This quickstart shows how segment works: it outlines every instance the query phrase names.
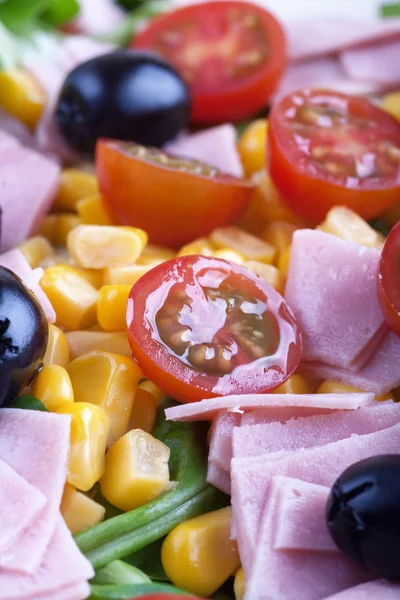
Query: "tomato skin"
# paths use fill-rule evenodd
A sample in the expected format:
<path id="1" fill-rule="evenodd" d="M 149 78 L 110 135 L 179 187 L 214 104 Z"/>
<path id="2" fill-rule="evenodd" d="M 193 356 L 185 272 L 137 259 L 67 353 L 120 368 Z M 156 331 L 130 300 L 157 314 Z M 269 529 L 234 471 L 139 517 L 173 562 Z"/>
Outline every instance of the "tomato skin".
<path id="1" fill-rule="evenodd" d="M 267 142 L 267 166 L 272 180 L 282 197 L 294 212 L 304 219 L 315 224 L 320 223 L 332 207 L 339 205 L 350 207 L 367 221 L 384 214 L 400 197 L 400 181 L 377 179 L 371 181 L 359 179 L 357 183 L 351 187 L 339 180 L 335 184 L 334 177 L 323 177 L 318 173 L 313 175 L 299 156 L 290 155 L 287 138 L 282 135 L 282 116 L 292 105 L 291 99 L 295 96 L 302 96 L 316 94 L 333 95 L 346 101 L 353 112 L 361 112 L 366 116 L 377 121 L 381 120 L 387 127 L 391 125 L 398 139 L 400 140 L 400 125 L 389 115 L 366 100 L 353 98 L 334 92 L 323 90 L 315 90 L 311 92 L 299 92 L 288 96 L 279 101 L 271 110 Z"/>
<path id="2" fill-rule="evenodd" d="M 280 23 L 264 9 L 250 2 L 226 0 L 220 1 L 216 0 L 184 7 L 160 16 L 153 20 L 148 27 L 132 41 L 132 47 L 158 51 L 156 38 L 166 30 L 172 30 L 186 21 L 197 23 L 199 30 L 207 31 L 210 22 L 214 15 L 219 15 L 224 12 L 240 9 L 256 16 L 268 37 L 269 50 L 267 62 L 256 72 L 239 81 L 234 81 L 228 85 L 215 85 L 213 90 L 202 86 L 202 71 L 207 71 L 206 64 L 203 70 L 201 63 L 196 63 L 197 70 L 192 82 L 187 79 L 192 95 L 192 122 L 200 124 L 208 124 L 242 120 L 252 117 L 265 108 L 276 89 L 287 63 L 287 53 L 285 35 Z M 174 57 L 174 51 L 171 47 L 171 54 L 164 55 L 172 64 L 179 68 Z M 181 73 L 185 80 L 184 69 Z"/>
<path id="3" fill-rule="evenodd" d="M 96 165 L 99 182 L 107 210 L 116 224 L 137 226 L 144 229 L 153 243 L 177 248 L 195 239 L 207 235 L 214 228 L 235 223 L 246 209 L 254 190 L 254 184 L 250 181 L 221 174 L 214 178 L 163 167 L 134 157 L 121 150 L 118 142 L 107 140 L 99 140 L 96 152 Z"/>
<path id="4" fill-rule="evenodd" d="M 400 336 L 400 239 L 400 220 L 392 229 L 387 238 L 383 248 L 378 269 L 377 284 L 378 296 L 385 319 L 391 330 Z"/>
<path id="5" fill-rule="evenodd" d="M 128 339 L 134 356 L 146 376 L 167 394 L 181 402 L 195 402 L 203 399 L 232 394 L 259 393 L 269 391 L 283 383 L 296 369 L 301 358 L 302 341 L 297 322 L 281 296 L 263 280 L 242 266 L 220 259 L 203 257 L 194 255 L 181 257 L 167 261 L 148 272 L 132 287 L 127 305 L 127 325 Z M 267 367 L 263 357 L 259 362 L 253 359 L 235 369 L 225 376 L 211 375 L 190 366 L 168 350 L 160 340 L 160 336 L 155 317 L 166 305 L 169 291 L 174 284 L 184 284 L 184 289 L 198 289 L 198 281 L 191 271 L 198 273 L 212 272 L 214 278 L 216 272 L 241 277 L 244 281 L 242 287 L 238 287 L 240 292 L 253 298 L 251 290 L 256 289 L 259 296 L 268 298 L 268 311 L 276 320 L 280 335 L 278 350 L 271 353 L 277 360 Z M 206 320 L 201 313 L 195 320 L 194 330 L 196 337 L 200 337 Z M 227 339 L 226 320 L 217 333 L 223 331 L 223 339 Z M 173 322 L 179 323 L 177 313 L 174 312 Z M 280 326 L 285 323 L 283 334 Z M 203 337 L 199 343 L 208 341 Z M 192 305 L 198 310 L 195 300 Z M 278 370 L 274 365 L 279 364 Z"/>

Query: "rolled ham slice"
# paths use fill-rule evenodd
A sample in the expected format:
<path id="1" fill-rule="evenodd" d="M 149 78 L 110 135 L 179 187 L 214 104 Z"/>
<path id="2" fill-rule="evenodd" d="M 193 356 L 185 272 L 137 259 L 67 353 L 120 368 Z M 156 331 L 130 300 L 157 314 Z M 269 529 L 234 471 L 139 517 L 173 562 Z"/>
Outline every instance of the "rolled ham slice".
<path id="1" fill-rule="evenodd" d="M 317 361 L 337 367 L 355 371 L 359 370 L 373 354 L 387 329 L 377 296 L 376 275 L 380 254 L 377 249 L 365 247 L 339 238 L 321 231 L 304 229 L 294 232 L 287 283 L 285 291 L 285 298 L 297 319 L 303 335 L 303 361 Z"/>
<path id="2" fill-rule="evenodd" d="M 89 597 L 91 593 L 90 586 L 87 582 L 85 582 L 78 584 L 73 584 L 70 586 L 66 586 L 56 591 L 51 592 L 51 594 L 46 594 L 45 596 L 41 596 L 35 595 L 25 599 L 26 600 L 84 600 Z"/>
<path id="3" fill-rule="evenodd" d="M 384 88 L 396 87 L 400 82 L 400 33 L 397 41 L 382 43 L 367 47 L 357 48 L 345 51 L 340 54 L 340 63 L 348 77 L 356 81 L 368 82 L 372 82 L 379 85 Z"/>
<path id="4" fill-rule="evenodd" d="M 232 435 L 234 428 L 239 426 L 241 422 L 241 415 L 238 413 L 232 413 L 221 411 L 213 421 L 208 457 L 209 463 L 211 463 L 220 469 L 230 472 L 230 464 L 232 457 Z"/>
<path id="5" fill-rule="evenodd" d="M 395 583 L 391 583 L 381 580 L 383 581 L 374 581 L 362 584 L 345 590 L 328 598 L 324 600 L 398 600 L 400 597 L 400 585 Z"/>
<path id="6" fill-rule="evenodd" d="M 374 395 L 370 393 L 352 393 L 350 394 L 258 394 L 224 396 L 203 400 L 199 402 L 184 404 L 166 409 L 165 413 L 167 420 L 180 421 L 204 421 L 211 420 L 219 411 L 224 410 L 235 413 L 242 413 L 249 410 L 261 408 L 275 410 L 279 408 L 312 408 L 330 410 L 351 410 L 373 402 Z"/>
<path id="7" fill-rule="evenodd" d="M 207 482 L 223 492 L 229 495 L 231 491 L 231 487 L 230 474 L 212 463 L 208 464 L 207 478 Z"/>
<path id="8" fill-rule="evenodd" d="M 241 426 L 255 425 L 259 425 L 276 421 L 285 422 L 298 417 L 307 417 L 317 415 L 330 414 L 334 409 L 320 408 L 292 407 L 286 407 L 274 411 L 270 409 L 259 409 L 249 412 L 244 413 L 241 418 Z"/>

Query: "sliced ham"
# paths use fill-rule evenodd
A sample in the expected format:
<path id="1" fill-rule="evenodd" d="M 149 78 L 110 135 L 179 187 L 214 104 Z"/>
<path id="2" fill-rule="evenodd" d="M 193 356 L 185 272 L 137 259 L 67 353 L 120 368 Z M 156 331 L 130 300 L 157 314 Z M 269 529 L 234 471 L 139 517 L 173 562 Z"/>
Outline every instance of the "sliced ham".
<path id="1" fill-rule="evenodd" d="M 44 596 L 40 595 L 30 596 L 30 598 L 24 600 L 84 600 L 91 595 L 91 591 L 90 586 L 87 582 L 82 582 L 84 583 L 74 584 L 61 588 L 57 591 L 52 591 L 51 593 Z"/>
<path id="2" fill-rule="evenodd" d="M 209 462 L 223 470 L 230 472 L 230 464 L 232 457 L 232 433 L 235 427 L 239 427 L 241 420 L 241 415 L 238 413 L 232 413 L 221 411 L 215 418 L 213 421 L 208 458 Z"/>
<path id="3" fill-rule="evenodd" d="M 285 494 L 292 494 L 297 485 L 294 481 L 293 485 L 285 479 L 272 477 L 269 495 L 261 525 L 261 533 L 250 577 L 246 577 L 246 587 L 245 600 L 319 600 L 328 594 L 334 593 L 366 581 L 369 576 L 344 555 L 330 551 L 326 552 L 301 550 L 281 551 L 274 549 L 274 539 L 272 534 L 277 522 L 285 522 L 288 500 L 283 500 Z M 314 522 L 313 510 L 317 502 L 318 516 L 322 513 L 322 496 L 318 490 L 318 502 L 312 494 L 315 490 L 303 487 L 301 491 L 307 499 L 311 494 L 310 502 L 299 503 L 298 507 L 301 511 L 301 515 L 296 515 L 296 519 L 309 524 L 311 537 L 315 528 L 320 535 L 319 546 L 323 537 L 324 522 Z M 325 540 L 329 545 L 329 534 L 325 529 Z M 308 542 L 306 534 L 304 542 Z"/>
<path id="4" fill-rule="evenodd" d="M 235 128 L 232 124 L 224 124 L 201 132 L 183 136 L 167 145 L 165 149 L 170 154 L 180 157 L 197 160 L 204 162 L 217 168 L 224 172 L 237 177 L 242 177 L 244 173 L 242 164 L 239 157 L 236 144 L 237 140 L 237 136 Z"/>
<path id="5" fill-rule="evenodd" d="M 324 600 L 398 600 L 400 597 L 400 586 L 399 584 L 387 582 L 388 581 L 373 581 L 356 586 L 345 590 L 327 598 Z"/>
<path id="6" fill-rule="evenodd" d="M 387 42 L 374 45 L 367 48 L 357 48 L 345 51 L 340 54 L 340 63 L 349 78 L 358 81 L 367 82 L 372 82 L 386 88 L 394 87 L 400 83 L 400 33 L 397 41 Z"/>
<path id="7" fill-rule="evenodd" d="M 9 550 L 7 558 L 3 563 L 9 570 L 22 571 L 26 573 L 34 573 L 41 563 L 55 528 L 66 476 L 69 448 L 70 420 L 68 416 L 42 412 L 13 409 L 0 409 L 0 457 L 22 477 L 46 496 L 47 502 L 32 526 L 27 528 L 24 533 Z M 1 577 L 0 578 L 0 589 L 3 589 Z"/>
<path id="8" fill-rule="evenodd" d="M 235 413 L 241 413 L 248 410 L 262 408 L 266 409 L 289 408 L 312 408 L 330 410 L 351 410 L 373 402 L 374 395 L 366 393 L 353 393 L 351 394 L 257 394 L 223 396 L 204 400 L 194 403 L 184 404 L 166 409 L 165 413 L 167 420 L 180 421 L 190 421 L 211 420 L 219 411 L 224 410 Z"/>
<path id="9" fill-rule="evenodd" d="M 244 413 L 241 419 L 241 426 L 256 425 L 278 421 L 285 422 L 293 418 L 304 417 L 327 414 L 331 413 L 333 409 L 321 408 L 291 407 L 286 407 L 273 411 L 267 408 L 263 408 Z"/>
<path id="10" fill-rule="evenodd" d="M 257 425 L 244 426 L 235 428 L 232 436 L 233 456 L 242 458 L 294 450 L 319 446 L 347 438 L 354 434 L 362 435 L 390 427 L 400 422 L 400 407 L 397 403 L 377 402 L 375 405 L 352 411 L 340 411 L 325 415 L 305 417 L 290 420 L 286 422 L 274 422 Z"/>
<path id="11" fill-rule="evenodd" d="M 303 229 L 296 231 L 293 236 L 292 250 L 285 294 L 285 298 L 299 322 L 303 336 L 303 359 L 307 361 L 318 361 L 338 367 L 357 371 L 372 355 L 387 328 L 377 297 L 376 276 L 380 253 L 377 249 L 362 246 L 320 231 Z"/>
<path id="12" fill-rule="evenodd" d="M 230 474 L 226 471 L 217 466 L 210 462 L 208 465 L 207 478 L 207 482 L 223 492 L 229 495 L 231 491 L 231 487 Z"/>
<path id="13" fill-rule="evenodd" d="M 5 133 L 17 140 L 23 145 L 29 147 L 34 147 L 34 139 L 32 134 L 28 128 L 20 121 L 1 109 L 0 110 L 0 131 Z M 0 146 L 2 143 L 1 136 L 0 138 Z"/>
<path id="14" fill-rule="evenodd" d="M 232 503 L 235 507 L 235 525 L 244 571 L 249 574 L 259 536 L 258 536 L 263 508 L 267 498 L 271 478 L 275 475 L 280 475 L 298 478 L 316 484 L 331 486 L 339 474 L 352 464 L 360 460 L 379 454 L 400 453 L 400 423 L 390 428 L 364 435 L 358 435 L 322 446 L 280 454 L 278 461 L 272 454 L 253 458 L 233 458 L 231 465 Z"/>

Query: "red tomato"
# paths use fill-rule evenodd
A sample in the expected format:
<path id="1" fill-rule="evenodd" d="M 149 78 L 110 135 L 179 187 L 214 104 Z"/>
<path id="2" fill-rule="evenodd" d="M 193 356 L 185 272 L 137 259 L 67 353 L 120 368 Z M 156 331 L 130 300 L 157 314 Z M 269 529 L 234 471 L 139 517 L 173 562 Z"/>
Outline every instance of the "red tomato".
<path id="1" fill-rule="evenodd" d="M 295 319 L 282 297 L 266 282 L 242 266 L 220 259 L 197 256 L 184 256 L 165 262 L 145 274 L 133 287 L 129 297 L 127 311 L 128 338 L 134 355 L 144 372 L 160 389 L 181 402 L 191 402 L 222 395 L 265 392 L 278 386 L 290 376 L 299 364 L 301 353 L 301 336 Z"/>
<path id="2" fill-rule="evenodd" d="M 400 336 L 400 220 L 392 229 L 387 238 L 384 246 L 382 252 L 378 270 L 378 295 L 384 316 L 389 326 L 396 334 Z"/>
<path id="3" fill-rule="evenodd" d="M 222 173 L 218 169 L 196 161 L 173 158 L 155 149 L 147 149 L 134 143 L 109 140 L 99 140 L 96 151 L 96 166 L 100 187 L 106 207 L 112 218 L 118 224 L 135 226 L 144 229 L 152 242 L 173 247 L 178 247 L 198 237 L 207 235 L 214 228 L 235 223 L 245 210 L 251 198 L 255 185 L 248 180 L 238 178 Z"/>
<path id="4" fill-rule="evenodd" d="M 212 1 L 177 9 L 151 21 L 148 27 L 133 40 L 133 47 L 153 50 L 165 57 L 181 74 L 190 87 L 192 95 L 192 121 L 199 123 L 208 123 L 241 120 L 253 116 L 264 108 L 273 94 L 282 75 L 287 61 L 285 37 L 281 26 L 269 12 L 251 3 L 239 1 Z"/>
<path id="5" fill-rule="evenodd" d="M 400 198 L 400 124 L 391 116 L 365 99 L 351 97 L 331 91 L 321 90 L 305 90 L 285 97 L 273 107 L 270 115 L 267 148 L 267 160 L 271 177 L 279 192 L 294 211 L 308 221 L 315 223 L 321 222 L 329 210 L 336 205 L 346 205 L 367 220 L 380 216 Z"/>

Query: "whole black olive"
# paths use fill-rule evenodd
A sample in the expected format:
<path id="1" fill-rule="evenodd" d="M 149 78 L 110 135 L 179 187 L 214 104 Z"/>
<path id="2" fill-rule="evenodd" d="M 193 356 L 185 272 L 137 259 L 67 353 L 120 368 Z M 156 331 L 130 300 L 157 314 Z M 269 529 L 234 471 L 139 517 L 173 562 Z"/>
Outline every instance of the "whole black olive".
<path id="1" fill-rule="evenodd" d="M 154 54 L 132 50 L 122 50 L 94 58 L 81 64 L 69 73 L 61 90 L 56 109 L 56 120 L 60 131 L 65 139 L 72 148 L 80 152 L 93 152 L 97 139 L 103 137 L 132 141 L 143 145 L 154 146 L 162 146 L 176 137 L 178 133 L 189 125 L 190 99 L 187 85 L 174 69 L 163 59 Z"/>
<path id="2" fill-rule="evenodd" d="M 48 323 L 39 302 L 31 292 L 13 272 L 0 266 L 0 407 L 16 398 L 21 388 L 29 384 L 42 364 L 42 360 L 46 350 L 48 334 Z"/>
<path id="3" fill-rule="evenodd" d="M 333 539 L 338 547 L 342 551 L 356 563 L 379 578 L 400 580 L 400 455 L 382 455 L 363 460 L 351 466 L 336 481 L 331 491 L 327 504 L 326 512 L 328 527 Z"/>

